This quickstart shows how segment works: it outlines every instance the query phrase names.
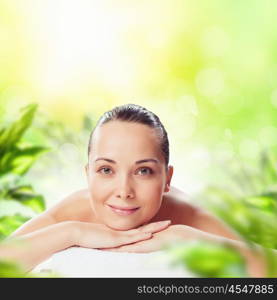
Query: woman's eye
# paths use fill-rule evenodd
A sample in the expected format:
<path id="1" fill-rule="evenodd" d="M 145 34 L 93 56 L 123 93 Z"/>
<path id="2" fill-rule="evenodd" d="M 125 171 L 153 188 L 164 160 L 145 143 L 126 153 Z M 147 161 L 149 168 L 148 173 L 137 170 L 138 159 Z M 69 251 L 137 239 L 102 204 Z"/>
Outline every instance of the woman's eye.
<path id="1" fill-rule="evenodd" d="M 111 169 L 107 167 L 104 167 L 100 169 L 99 172 L 103 174 L 108 174 L 106 175 L 111 174 Z"/>
<path id="2" fill-rule="evenodd" d="M 138 173 L 141 175 L 148 175 L 153 173 L 153 171 L 149 168 L 143 168 L 139 169 Z"/>

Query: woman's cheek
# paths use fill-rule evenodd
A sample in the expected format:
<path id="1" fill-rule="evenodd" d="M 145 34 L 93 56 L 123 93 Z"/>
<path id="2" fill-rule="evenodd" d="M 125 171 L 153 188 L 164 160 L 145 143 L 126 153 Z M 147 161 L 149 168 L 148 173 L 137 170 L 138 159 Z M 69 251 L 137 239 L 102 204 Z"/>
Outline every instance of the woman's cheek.
<path id="1" fill-rule="evenodd" d="M 154 180 L 153 182 L 149 182 L 148 186 L 147 187 L 147 192 L 146 190 L 147 195 L 151 196 L 152 199 L 157 199 L 161 200 L 162 198 L 164 186 L 162 181 L 161 183 L 161 180 Z"/>
<path id="2" fill-rule="evenodd" d="M 110 181 L 105 180 L 99 176 L 95 175 L 97 176 L 92 176 L 90 180 L 90 189 L 94 192 L 99 194 L 103 194 L 109 187 L 111 185 Z"/>
<path id="3" fill-rule="evenodd" d="M 144 199 L 145 205 L 145 207 L 147 207 L 149 212 L 157 212 L 161 205 L 163 194 L 163 189 L 161 185 L 159 184 L 155 184 L 157 185 L 151 185 L 149 188 L 145 189 L 143 193 L 141 194 L 140 199 Z"/>

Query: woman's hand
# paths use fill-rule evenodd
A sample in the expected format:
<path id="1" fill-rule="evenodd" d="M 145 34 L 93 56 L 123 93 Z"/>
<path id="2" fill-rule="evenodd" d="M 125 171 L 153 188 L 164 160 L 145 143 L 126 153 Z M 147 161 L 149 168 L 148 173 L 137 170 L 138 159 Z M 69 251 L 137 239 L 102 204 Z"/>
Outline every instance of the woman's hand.
<path id="1" fill-rule="evenodd" d="M 146 240 L 151 238 L 152 234 L 166 229 L 169 225 L 171 221 L 162 221 L 148 224 L 135 229 L 124 231 L 120 231 L 114 230 L 102 224 L 89 223 L 81 222 L 73 222 L 76 230 L 72 244 L 77 246 L 89 248 L 111 248 L 138 242 Z"/>
<path id="2" fill-rule="evenodd" d="M 162 249 L 167 244 L 179 241 L 197 239 L 206 234 L 198 230 L 189 226 L 183 225 L 172 225 L 165 229 L 159 232 L 153 234 L 152 238 L 147 240 L 139 241 L 130 245 L 126 245 L 119 247 L 115 248 L 103 249 L 101 250 L 107 250 L 121 252 L 140 252 L 140 253 L 157 251 Z"/>

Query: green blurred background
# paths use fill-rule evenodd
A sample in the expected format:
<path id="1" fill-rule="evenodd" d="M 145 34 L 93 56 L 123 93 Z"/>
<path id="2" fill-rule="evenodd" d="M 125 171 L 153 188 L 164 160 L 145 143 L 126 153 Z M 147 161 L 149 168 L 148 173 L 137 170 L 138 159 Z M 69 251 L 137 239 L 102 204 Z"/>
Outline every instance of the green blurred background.
<path id="1" fill-rule="evenodd" d="M 32 126 L 24 136 L 24 142 L 49 147 L 50 151 L 43 155 L 26 175 L 25 180 L 44 196 L 47 206 L 52 205 L 72 191 L 86 186 L 84 169 L 89 134 L 95 122 L 103 112 L 123 103 L 135 103 L 145 106 L 159 116 L 168 131 L 171 151 L 170 163 L 176 168 L 172 184 L 193 196 L 213 185 L 230 187 L 233 183 L 229 176 L 232 171 L 242 187 L 244 182 L 236 174 L 242 170 L 242 162 L 247 165 L 249 177 L 258 175 L 257 167 L 262 151 L 275 149 L 277 142 L 277 34 L 277 2 L 273 0 L 264 1 L 252 0 L 147 0 L 90 1 L 85 0 L 0 0 L 0 117 L 1 127 L 17 119 L 19 109 L 31 103 L 38 103 L 38 110 Z M 6 214 L 18 209 L 17 203 L 8 206 L 0 202 L 0 214 Z M 246 190 L 248 196 L 263 191 L 266 184 Z M 33 214 L 27 207 L 25 213 Z"/>
<path id="2" fill-rule="evenodd" d="M 262 148 L 276 145 L 277 73 L 277 42 L 276 1 L 189 0 L 127 1 L 19 0 L 0 0 L 0 112 L 1 122 L 6 120 L 22 106 L 30 102 L 38 102 L 40 111 L 77 133 L 83 128 L 84 114 L 95 120 L 105 111 L 116 105 L 130 102 L 143 105 L 158 114 L 168 130 L 171 144 L 171 162 L 175 167 L 174 184 L 191 194 L 212 180 L 216 182 L 222 178 L 211 165 L 214 159 L 230 158 L 236 153 L 248 160 L 255 159 Z M 38 164 L 34 170 L 34 183 L 41 186 L 45 176 L 53 178 L 53 187 L 50 183 L 43 189 L 50 203 L 74 189 L 85 186 L 83 167 L 79 165 L 79 156 L 84 157 L 87 148 L 69 143 L 59 145 L 56 155 L 61 154 L 58 161 L 66 159 L 68 163 L 68 171 L 52 165 L 50 169 L 40 170 L 40 181 L 37 176 Z"/>

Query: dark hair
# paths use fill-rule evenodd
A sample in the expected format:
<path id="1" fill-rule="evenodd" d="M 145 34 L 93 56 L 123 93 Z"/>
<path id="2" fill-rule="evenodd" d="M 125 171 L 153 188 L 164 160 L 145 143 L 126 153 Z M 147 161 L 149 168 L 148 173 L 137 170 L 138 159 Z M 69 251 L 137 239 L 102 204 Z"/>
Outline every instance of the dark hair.
<path id="1" fill-rule="evenodd" d="M 169 143 L 167 133 L 165 129 L 158 116 L 152 112 L 141 106 L 133 104 L 128 104 L 124 105 L 115 107 L 111 110 L 106 112 L 101 116 L 93 130 L 90 135 L 88 149 L 88 157 L 91 149 L 91 142 L 94 130 L 99 126 L 100 126 L 111 121 L 119 120 L 120 121 L 139 123 L 148 126 L 157 130 L 161 145 L 161 149 L 165 160 L 166 166 L 168 166 L 169 160 Z"/>

